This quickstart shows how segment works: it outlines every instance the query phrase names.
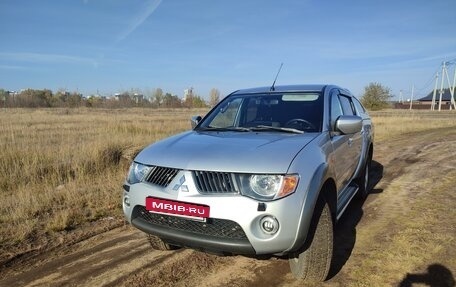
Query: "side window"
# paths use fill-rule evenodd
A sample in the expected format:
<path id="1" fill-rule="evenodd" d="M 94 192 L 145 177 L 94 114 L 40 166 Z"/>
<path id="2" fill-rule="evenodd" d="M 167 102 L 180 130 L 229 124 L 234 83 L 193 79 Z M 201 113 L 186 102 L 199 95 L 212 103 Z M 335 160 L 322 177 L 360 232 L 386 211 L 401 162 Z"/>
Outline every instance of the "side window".
<path id="1" fill-rule="evenodd" d="M 334 130 L 335 124 L 336 121 L 339 116 L 343 115 L 343 113 L 340 101 L 337 92 L 333 92 L 331 96 L 331 104 L 330 119 L 331 129 Z"/>
<path id="2" fill-rule="evenodd" d="M 341 105 L 344 113 L 344 115 L 355 115 L 355 113 L 353 105 L 349 97 L 343 96 L 342 95 L 338 98 L 340 98 Z"/>
<path id="3" fill-rule="evenodd" d="M 360 102 L 355 98 L 353 98 L 353 102 L 357 112 L 357 114 L 366 113 L 366 112 L 364 108 Z"/>

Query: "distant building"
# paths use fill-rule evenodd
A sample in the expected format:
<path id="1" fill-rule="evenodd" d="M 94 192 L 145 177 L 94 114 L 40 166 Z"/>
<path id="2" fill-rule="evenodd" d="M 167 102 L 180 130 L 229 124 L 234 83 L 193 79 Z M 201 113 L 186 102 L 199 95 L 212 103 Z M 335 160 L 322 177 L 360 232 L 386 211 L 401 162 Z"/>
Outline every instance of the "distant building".
<path id="1" fill-rule="evenodd" d="M 188 98 L 192 98 L 193 96 L 193 89 L 191 86 L 189 89 L 185 89 L 184 91 L 184 95 L 183 99 L 184 103 Z"/>
<path id="2" fill-rule="evenodd" d="M 444 89 L 444 93 L 442 95 L 442 106 L 445 105 L 450 105 L 451 101 L 451 96 L 450 89 L 448 88 L 446 89 Z M 421 103 L 420 104 L 432 105 L 433 96 L 434 92 L 432 91 L 426 96 L 417 100 Z M 436 93 L 435 98 L 435 102 L 437 106 L 440 99 L 440 90 L 437 90 Z"/>
<path id="3" fill-rule="evenodd" d="M 127 93 L 119 94 L 121 93 L 117 93 L 114 95 L 114 99 L 118 101 L 122 101 L 129 100 L 130 98 L 130 97 Z"/>
<path id="4" fill-rule="evenodd" d="M 412 105 L 412 109 L 431 109 L 434 93 L 434 91 L 432 91 L 426 96 L 413 101 Z M 441 109 L 446 110 L 451 109 L 451 96 L 450 89 L 448 88 L 443 91 L 442 97 L 442 101 L 440 107 Z M 401 103 L 395 103 L 393 107 L 400 109 L 410 109 L 410 100 L 407 100 L 407 102 Z M 440 89 L 436 91 L 434 102 L 434 109 L 439 109 L 440 93 Z M 456 94 L 456 89 L 455 92 Z"/>
<path id="5" fill-rule="evenodd" d="M 137 104 L 141 103 L 145 100 L 144 95 L 135 93 L 132 97 L 133 101 Z"/>

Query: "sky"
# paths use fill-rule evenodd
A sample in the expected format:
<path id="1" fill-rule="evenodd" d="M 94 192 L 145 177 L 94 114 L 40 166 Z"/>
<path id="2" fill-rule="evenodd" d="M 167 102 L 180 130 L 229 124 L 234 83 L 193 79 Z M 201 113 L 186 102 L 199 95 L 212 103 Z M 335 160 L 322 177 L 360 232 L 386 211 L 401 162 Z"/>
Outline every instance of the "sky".
<path id="1" fill-rule="evenodd" d="M 96 94 L 107 96 L 120 92 L 138 90 L 146 94 L 157 88 L 182 97 L 185 89 L 192 87 L 195 94 L 207 99 L 212 88 L 218 89 L 223 96 L 237 89 L 271 85 L 282 62 L 283 67 L 275 84 L 335 84 L 351 90 L 356 96 L 361 97 L 367 84 L 375 82 L 391 89 L 391 93 L 398 99 L 401 90 L 404 98 L 409 98 L 414 85 L 415 97 L 424 96 L 433 89 L 436 72 L 440 71 L 442 62 L 456 59 L 456 0 L 416 0 L 412 1 L 390 0 L 347 0 L 343 1 L 291 0 L 274 1 L 268 0 L 232 0 L 228 1 L 198 0 L 0 0 L 0 88 L 13 91 L 30 88 L 75 91 L 88 95 Z"/>

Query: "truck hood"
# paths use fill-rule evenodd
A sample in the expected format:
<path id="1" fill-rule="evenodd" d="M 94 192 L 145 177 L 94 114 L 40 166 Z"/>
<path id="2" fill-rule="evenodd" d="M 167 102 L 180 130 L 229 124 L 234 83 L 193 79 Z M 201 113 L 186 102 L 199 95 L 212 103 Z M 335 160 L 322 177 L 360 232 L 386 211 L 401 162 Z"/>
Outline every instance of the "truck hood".
<path id="1" fill-rule="evenodd" d="M 302 149 L 318 135 L 317 133 L 295 134 L 260 132 L 232 132 L 228 131 L 220 132 L 204 132 L 188 131 L 155 143 L 147 147 L 138 154 L 134 161 L 144 164 L 189 170 L 198 170 L 243 173 L 286 173 L 292 161 L 298 152 Z"/>

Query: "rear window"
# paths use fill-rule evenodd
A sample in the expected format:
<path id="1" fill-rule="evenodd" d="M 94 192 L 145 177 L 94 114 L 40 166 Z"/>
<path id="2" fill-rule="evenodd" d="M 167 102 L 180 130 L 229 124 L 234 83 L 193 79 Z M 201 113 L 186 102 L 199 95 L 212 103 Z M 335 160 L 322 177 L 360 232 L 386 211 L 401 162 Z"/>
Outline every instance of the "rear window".
<path id="1" fill-rule="evenodd" d="M 282 101 L 295 101 L 299 102 L 299 101 L 303 102 L 308 101 L 314 101 L 318 100 L 319 96 L 319 94 L 311 94 L 308 93 L 304 94 L 286 94 L 282 95 Z"/>

